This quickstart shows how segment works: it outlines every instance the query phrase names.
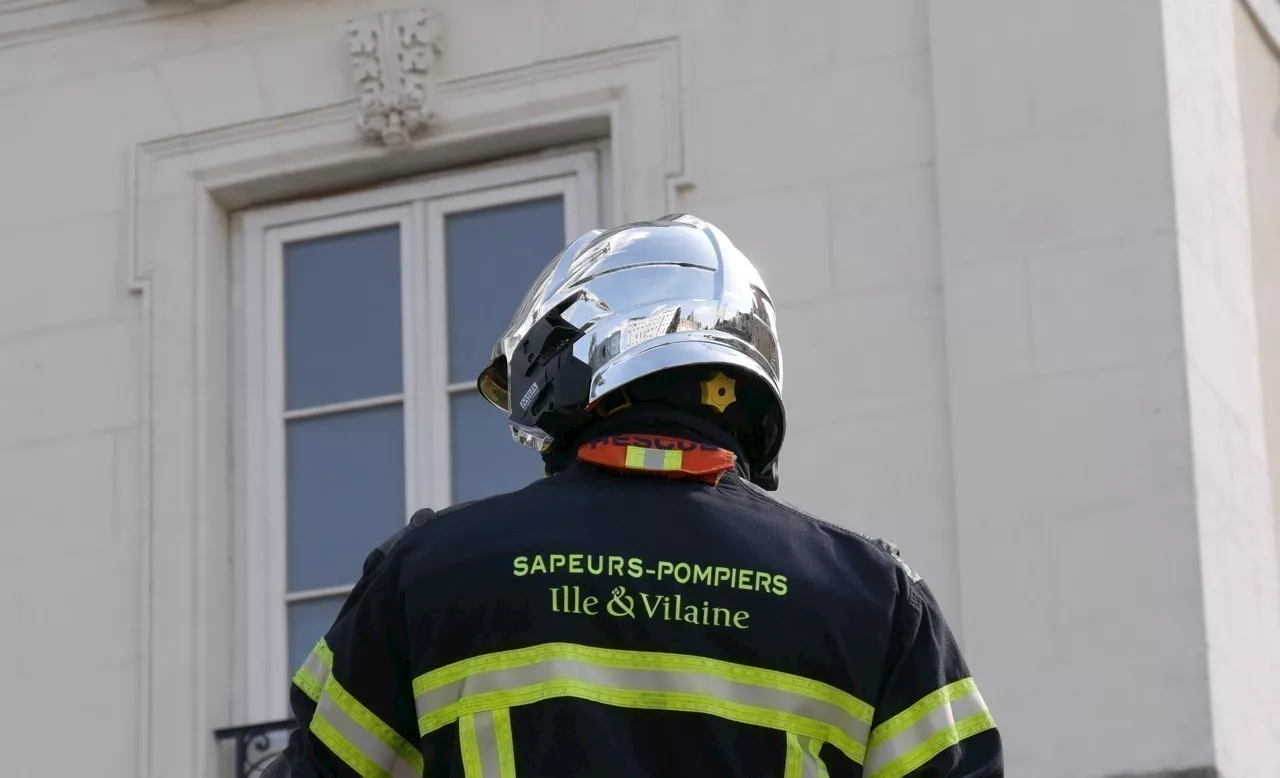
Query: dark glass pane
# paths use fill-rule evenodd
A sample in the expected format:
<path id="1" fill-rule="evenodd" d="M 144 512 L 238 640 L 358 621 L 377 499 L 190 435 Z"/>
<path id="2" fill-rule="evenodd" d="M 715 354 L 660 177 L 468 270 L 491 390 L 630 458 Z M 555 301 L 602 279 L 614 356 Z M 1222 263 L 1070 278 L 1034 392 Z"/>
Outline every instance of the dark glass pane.
<path id="1" fill-rule="evenodd" d="M 451 399 L 452 478 L 452 502 L 457 503 L 520 488 L 543 476 L 543 465 L 539 454 L 512 441 L 506 415 L 497 410 L 476 392 L 455 395 Z"/>
<path id="2" fill-rule="evenodd" d="M 295 592 L 355 583 L 366 555 L 405 523 L 405 476 L 403 411 L 398 405 L 333 414 L 287 422 L 288 591 Z"/>
<path id="3" fill-rule="evenodd" d="M 333 623 L 346 596 L 346 594 L 312 600 L 295 602 L 287 604 L 289 673 L 291 677 L 305 660 L 318 641 L 325 635 Z"/>
<path id="4" fill-rule="evenodd" d="M 286 408 L 295 409 L 396 393 L 402 390 L 400 247 L 399 226 L 391 226 L 291 243 L 284 247 Z"/>
<path id="5" fill-rule="evenodd" d="M 449 374 L 451 382 L 472 382 L 486 364 L 494 344 L 509 323 L 524 294 L 551 259 L 565 247 L 563 197 L 555 197 L 449 214 L 445 221 L 448 302 Z"/>

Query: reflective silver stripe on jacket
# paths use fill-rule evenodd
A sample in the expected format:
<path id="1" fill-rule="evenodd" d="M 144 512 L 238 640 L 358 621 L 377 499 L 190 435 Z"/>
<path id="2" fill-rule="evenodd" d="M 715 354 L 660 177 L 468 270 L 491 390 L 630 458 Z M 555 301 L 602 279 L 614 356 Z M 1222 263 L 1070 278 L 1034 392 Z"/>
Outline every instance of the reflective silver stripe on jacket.
<path id="1" fill-rule="evenodd" d="M 317 704 L 308 727 L 313 735 L 362 778 L 420 778 L 422 771 L 422 757 L 416 746 L 405 739 L 341 686 L 332 673 L 333 656 L 325 640 L 321 639 L 295 674 L 293 683 Z"/>
<path id="2" fill-rule="evenodd" d="M 395 750 L 383 742 L 349 714 L 329 693 L 334 684 L 330 683 L 325 687 L 312 720 L 312 729 L 331 750 L 362 775 L 372 771 L 362 770 L 359 764 L 361 756 L 394 778 L 421 778 L 421 769 L 403 760 Z M 325 724 L 340 736 L 341 742 L 330 742 L 323 732 Z M 348 746 L 357 752 L 353 754 L 347 750 Z"/>
<path id="3" fill-rule="evenodd" d="M 324 658 L 314 649 L 308 656 L 299 669 L 299 673 L 306 673 L 315 681 L 318 686 L 317 688 L 322 688 L 327 680 L 331 671 Z M 313 700 L 318 699 L 313 695 Z"/>
<path id="4" fill-rule="evenodd" d="M 886 737 L 879 737 L 879 727 L 867 755 L 864 773 L 869 778 L 905 775 L 941 752 L 971 735 L 994 726 L 984 700 L 970 678 L 944 688 L 943 692 L 950 692 L 912 716 L 914 722 Z"/>
<path id="5" fill-rule="evenodd" d="M 783 778 L 828 778 L 828 773 L 825 766 L 820 757 L 820 751 L 823 741 L 805 736 L 787 732 L 787 759 Z"/>
<path id="6" fill-rule="evenodd" d="M 819 755 L 821 742 L 811 738 L 800 736 L 799 740 L 803 752 L 801 778 L 827 778 L 827 771 Z"/>
<path id="7" fill-rule="evenodd" d="M 312 701 L 318 702 L 323 688 L 329 677 L 332 665 L 332 655 L 323 637 L 317 643 L 293 676 L 293 684 L 303 691 Z"/>
<path id="8" fill-rule="evenodd" d="M 456 680 L 423 690 L 415 699 L 423 734 L 447 724 L 458 716 L 492 707 L 509 707 L 557 696 L 573 696 L 626 707 L 693 711 L 717 715 L 728 719 L 821 736 L 861 764 L 871 726 L 835 703 L 795 691 L 764 685 L 772 674 L 762 670 L 757 684 L 690 670 L 641 669 L 607 666 L 571 657 L 553 656 L 526 664 L 489 670 L 478 669 Z"/>
<path id="9" fill-rule="evenodd" d="M 510 726 L 507 709 L 499 709 L 492 711 L 483 711 L 463 716 L 459 722 L 460 744 L 462 751 L 465 778 L 515 778 L 514 759 L 512 752 Z"/>

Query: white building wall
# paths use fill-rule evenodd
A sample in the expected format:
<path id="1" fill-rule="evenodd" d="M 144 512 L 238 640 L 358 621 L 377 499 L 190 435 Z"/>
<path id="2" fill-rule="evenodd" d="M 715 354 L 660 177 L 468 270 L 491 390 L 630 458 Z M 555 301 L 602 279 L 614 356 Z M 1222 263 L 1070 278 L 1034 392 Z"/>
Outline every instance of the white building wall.
<path id="1" fill-rule="evenodd" d="M 1044 776 L 1115 775 L 1213 764 L 1214 741 L 1209 707 L 1188 412 L 1181 346 L 1177 251 L 1159 2 L 985 0 L 974 4 L 930 3 L 938 135 L 938 181 L 963 615 L 966 641 L 979 671 L 995 668 L 983 691 L 1002 717 L 1011 774 Z"/>
<path id="2" fill-rule="evenodd" d="M 462 162 L 482 147 L 521 149 L 519 137 L 578 138 L 586 125 L 611 135 L 617 219 L 688 210 L 717 222 L 760 266 L 776 298 L 786 351 L 790 431 L 783 462 L 783 496 L 837 522 L 894 539 L 931 583 L 958 631 L 1007 741 L 1011 776 L 1100 776 L 1216 765 L 1229 777 L 1280 774 L 1260 708 L 1274 670 L 1248 671 L 1276 642 L 1275 556 L 1262 553 L 1264 506 L 1269 505 L 1253 345 L 1223 358 L 1218 341 L 1253 342 L 1243 215 L 1230 25 L 1195 3 L 1021 0 L 791 0 L 787 3 L 655 0 L 454 0 L 432 3 L 445 20 L 436 127 L 415 150 L 392 156 L 358 135 L 342 21 L 404 4 L 379 0 L 245 0 L 227 5 L 103 0 L 0 6 L 0 356 L 0 612 L 6 626 L 0 681 L 20 706 L 0 706 L 0 749 L 14 774 L 39 771 L 57 753 L 60 772 L 124 776 L 217 775 L 211 729 L 237 721 L 237 630 L 234 315 L 228 215 L 241 208 Z M 1168 87 L 1194 71 L 1218 74 L 1175 98 Z M 1223 104 L 1227 127 L 1201 128 L 1194 117 Z M 1202 24 L 1217 32 L 1202 44 L 1177 36 Z M 1227 198 L 1193 198 L 1206 181 Z M 1192 273 L 1210 273 L 1221 285 L 1199 286 Z"/>
<path id="3" fill-rule="evenodd" d="M 1258 319 L 1255 306 L 1253 257 L 1233 4 L 1165 3 L 1164 28 L 1170 80 L 1170 115 L 1183 321 L 1194 452 L 1196 494 L 1216 763 L 1225 774 L 1266 774 L 1280 771 L 1280 714 L 1270 702 L 1280 695 L 1280 596 L 1260 379 Z"/>
<path id="4" fill-rule="evenodd" d="M 1269 557 L 1257 547 L 1250 547 L 1239 557 L 1247 571 L 1250 599 L 1261 604 L 1261 614 L 1242 603 L 1236 610 L 1238 619 L 1258 619 L 1267 630 L 1266 613 L 1280 611 L 1280 602 L 1273 576 L 1269 582 L 1267 572 L 1280 557 L 1280 394 L 1280 219 L 1274 217 L 1280 210 L 1280 135 L 1277 131 L 1280 104 L 1280 6 L 1251 2 L 1236 4 L 1234 23 L 1235 60 L 1239 94 L 1235 106 L 1243 139 L 1243 170 L 1235 168 L 1235 174 L 1247 178 L 1248 200 L 1246 214 L 1252 240 L 1242 251 L 1252 255 L 1252 272 L 1243 294 L 1252 294 L 1248 304 L 1237 306 L 1253 316 L 1255 333 L 1246 333 L 1245 343 L 1256 338 L 1256 359 L 1243 361 L 1248 384 L 1260 383 L 1260 396 L 1244 406 L 1241 413 L 1264 417 L 1247 448 L 1235 454 L 1242 463 L 1231 467 L 1244 484 L 1227 488 L 1247 500 L 1254 543 L 1261 545 L 1270 533 L 1278 555 Z M 1261 704 L 1268 687 L 1252 685 L 1255 672 L 1248 668 L 1234 676 L 1249 698 L 1252 734 L 1280 749 L 1275 712 Z M 1242 732 L 1239 739 L 1223 743 L 1223 760 L 1239 760 L 1251 752 Z M 1272 678 L 1280 658 L 1274 650 L 1255 657 L 1244 657 L 1243 662 L 1259 661 Z M 1265 646 L 1268 636 L 1264 633 L 1251 639 Z M 1271 503 L 1261 501 L 1269 481 Z M 1237 253 L 1231 259 L 1249 264 Z"/>
<path id="5" fill-rule="evenodd" d="M 1266 413 L 1267 447 L 1269 453 L 1280 451 L 1280 220 L 1272 216 L 1280 210 L 1280 135 L 1277 131 L 1277 119 L 1280 115 L 1280 50 L 1265 25 L 1243 5 L 1237 5 L 1236 30 L 1241 98 L 1240 107 L 1245 138 L 1247 175 L 1250 189 L 1250 209 L 1254 264 L 1254 279 L 1263 401 Z M 1270 455 L 1268 459 L 1273 487 L 1272 510 L 1280 545 L 1280 500 L 1276 500 L 1275 485 L 1280 483 L 1280 456 Z M 1271 18 L 1276 20 L 1275 31 L 1280 34 L 1280 10 L 1279 6 Z"/>

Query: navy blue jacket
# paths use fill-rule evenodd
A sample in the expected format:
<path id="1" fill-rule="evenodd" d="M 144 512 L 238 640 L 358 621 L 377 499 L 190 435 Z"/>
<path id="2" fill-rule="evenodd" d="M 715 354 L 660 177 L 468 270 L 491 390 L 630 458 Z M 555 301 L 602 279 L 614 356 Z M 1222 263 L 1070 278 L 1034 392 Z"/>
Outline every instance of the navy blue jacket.
<path id="1" fill-rule="evenodd" d="M 1003 776 L 1000 737 L 929 589 L 888 544 L 825 523 L 773 499 L 735 472 L 714 485 L 609 471 L 581 462 L 565 462 L 561 472 L 515 492 L 416 517 L 404 536 L 374 555 L 339 618 L 295 677 L 291 700 L 299 724 L 283 760 L 293 776 L 452 776 L 510 778 L 589 776 L 624 778 L 687 775 L 856 778 L 860 776 Z"/>

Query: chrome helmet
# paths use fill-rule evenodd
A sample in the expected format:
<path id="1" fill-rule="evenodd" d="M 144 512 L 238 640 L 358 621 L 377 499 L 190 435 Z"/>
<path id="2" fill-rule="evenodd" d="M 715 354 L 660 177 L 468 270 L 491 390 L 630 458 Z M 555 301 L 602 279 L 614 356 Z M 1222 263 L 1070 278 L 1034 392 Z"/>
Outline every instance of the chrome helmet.
<path id="1" fill-rule="evenodd" d="M 773 304 L 755 267 L 716 226 L 690 215 L 669 215 L 657 220 L 586 232 L 551 261 L 531 287 L 492 352 L 492 361 L 478 377 L 478 389 L 492 404 L 508 413 L 514 439 L 533 449 L 545 452 L 557 437 L 567 438 L 595 417 L 627 402 L 625 388 L 659 372 L 701 366 L 718 367 L 747 380 L 763 402 L 749 420 L 755 451 L 745 446 L 752 465 L 752 480 L 767 488 L 776 488 L 776 463 L 786 425 L 781 395 L 783 372 Z M 725 403 L 706 402 L 723 413 Z"/>

